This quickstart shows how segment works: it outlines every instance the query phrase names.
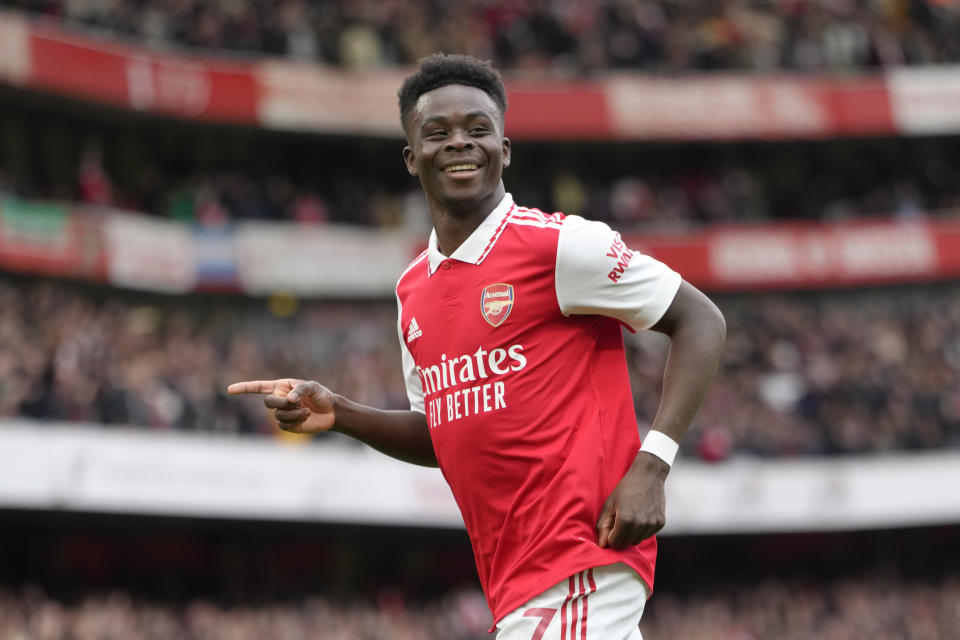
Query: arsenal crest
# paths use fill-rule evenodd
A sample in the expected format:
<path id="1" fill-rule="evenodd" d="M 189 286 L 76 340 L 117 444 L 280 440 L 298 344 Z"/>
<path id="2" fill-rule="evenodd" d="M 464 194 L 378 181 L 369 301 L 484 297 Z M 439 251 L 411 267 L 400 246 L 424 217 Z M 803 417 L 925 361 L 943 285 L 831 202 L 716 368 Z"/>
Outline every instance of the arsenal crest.
<path id="1" fill-rule="evenodd" d="M 481 312 L 484 319 L 494 327 L 498 327 L 506 320 L 510 313 L 514 302 L 514 287 L 509 284 L 500 283 L 487 286 L 481 292 Z"/>

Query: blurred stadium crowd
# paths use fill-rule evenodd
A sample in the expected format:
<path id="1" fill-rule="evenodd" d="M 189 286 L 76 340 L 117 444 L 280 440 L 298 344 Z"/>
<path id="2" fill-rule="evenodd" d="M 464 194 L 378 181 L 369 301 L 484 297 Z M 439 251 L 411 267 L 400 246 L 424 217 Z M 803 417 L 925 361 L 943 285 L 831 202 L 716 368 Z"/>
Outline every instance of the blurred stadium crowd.
<path id="1" fill-rule="evenodd" d="M 891 158 L 893 146 L 862 147 L 850 142 L 844 155 L 813 147 L 757 159 L 744 149 L 734 159 L 714 158 L 690 152 L 686 167 L 680 159 L 655 162 L 612 144 L 590 155 L 609 166 L 582 166 L 552 159 L 539 148 L 525 148 L 515 153 L 530 156 L 527 162 L 543 159 L 539 167 L 514 166 L 505 179 L 517 202 L 534 203 L 546 211 L 558 210 L 612 223 L 617 229 L 662 230 L 683 229 L 706 224 L 790 219 L 837 220 L 882 216 L 907 219 L 948 214 L 960 210 L 960 175 L 956 147 L 945 143 Z M 352 167 L 327 168 L 299 177 L 276 167 L 264 172 L 242 167 L 209 171 L 197 170 L 184 176 L 155 165 L 144 166 L 135 182 L 115 180 L 95 145 L 82 152 L 69 183 L 17 179 L 0 164 L 0 197 L 57 199 L 126 209 L 211 228 L 241 220 L 271 220 L 310 224 L 333 222 L 427 231 L 430 218 L 419 186 L 412 180 L 372 180 L 369 173 L 353 171 Z M 384 151 L 381 162 L 395 158 Z"/>
<path id="2" fill-rule="evenodd" d="M 772 578 L 753 584 L 745 584 L 695 593 L 687 597 L 677 597 L 669 593 L 657 593 L 640 625 L 645 637 L 679 640 L 853 640 L 868 638 L 879 640 L 938 640 L 954 637 L 960 632 L 960 581 L 956 575 L 940 581 L 908 582 L 893 579 L 861 576 L 847 578 L 826 584 L 797 582 Z"/>
<path id="3" fill-rule="evenodd" d="M 960 3 L 948 0 L 670 0 L 469 0 L 444 4 L 432 0 L 0 0 L 0 9 L 12 8 L 108 37 L 156 47 L 199 47 L 258 61 L 265 54 L 359 70 L 407 65 L 435 50 L 472 52 L 519 78 L 540 74 L 576 78 L 631 69 L 674 76 L 711 70 L 845 74 L 883 67 L 960 62 Z M 259 397 L 225 397 L 228 382 L 283 376 L 313 378 L 366 405 L 407 408 L 400 370 L 395 304 L 390 300 L 345 301 L 201 294 L 169 296 L 0 272 L 0 415 L 79 424 L 268 437 L 279 435 Z M 683 444 L 684 456 L 711 462 L 745 456 L 773 458 L 960 448 L 960 284 L 932 282 L 873 289 L 713 295 L 727 318 L 728 338 L 723 371 Z M 354 224 L 425 232 L 429 221 L 419 187 L 402 169 L 399 140 L 281 134 L 206 126 L 90 109 L 57 96 L 25 96 L 4 87 L 0 96 L 0 198 L 56 200 L 136 211 L 210 228 L 248 220 Z M 519 202 L 604 220 L 623 230 L 674 231 L 712 223 L 956 216 L 960 209 L 960 148 L 953 137 L 903 137 L 883 139 L 675 143 L 518 141 L 505 184 Z M 75 535 L 49 520 L 24 537 L 6 520 L 1 528 L 0 640 L 211 640 L 215 638 L 473 640 L 488 638 L 489 614 L 480 591 L 453 589 L 438 599 L 415 598 L 402 587 L 331 594 L 280 588 L 260 598 L 211 596 L 193 585 L 163 592 L 164 555 L 135 586 L 113 584 L 123 556 L 110 557 L 117 539 L 141 552 L 138 540 L 109 530 L 90 566 L 96 581 L 62 563 L 61 551 L 23 553 L 26 539 Z M 686 590 L 665 578 L 643 619 L 645 637 L 678 640 L 935 640 L 960 637 L 960 577 L 948 543 L 924 544 L 894 535 L 850 572 L 837 561 L 864 544 L 855 534 L 831 554 L 785 543 L 778 553 L 737 552 L 727 559 L 753 576 L 718 569 L 724 553 L 682 554 L 663 562 L 695 585 Z M 626 337 L 638 420 L 643 428 L 656 412 L 667 345 L 662 336 L 646 332 Z M 783 560 L 833 565 L 807 580 L 779 571 Z M 331 545 L 331 556 L 346 575 L 374 575 Z M 398 557 L 414 557 L 398 545 L 382 545 L 379 528 L 356 554 L 385 548 Z M 873 571 L 877 555 L 911 570 L 909 579 Z M 302 547 L 290 547 L 299 573 L 331 577 L 301 564 Z M 235 536 L 229 525 L 211 537 L 213 549 Z M 240 572 L 220 568 L 208 577 L 227 583 Z M 435 582 L 437 570 L 421 569 L 420 582 Z M 242 551 L 237 565 L 257 565 Z"/>
<path id="4" fill-rule="evenodd" d="M 298 602 L 259 603 L 231 606 L 204 600 L 194 601 L 182 606 L 138 599 L 122 591 L 85 595 L 75 603 L 67 604 L 50 597 L 37 588 L 25 588 L 18 592 L 0 590 L 0 639 L 7 640 L 165 640 L 173 638 L 184 640 L 258 640 L 265 638 L 280 640 L 425 640 L 471 640 L 491 637 L 486 632 L 492 620 L 480 591 L 463 592 L 421 607 L 407 606 L 399 592 L 386 594 L 376 606 L 357 597 L 341 600 L 310 596 Z"/>
<path id="5" fill-rule="evenodd" d="M 16 591 L 0 590 L 0 638 L 6 640 L 212 640 L 222 638 L 237 640 L 272 638 L 279 640 L 478 640 L 491 637 L 485 632 L 491 620 L 480 591 L 464 591 L 424 605 L 406 604 L 398 592 L 372 603 L 356 596 L 343 602 L 316 596 L 293 601 L 255 603 L 231 606 L 199 599 L 183 605 L 138 599 L 125 592 L 89 593 L 74 601 L 55 599 L 40 589 L 27 587 Z M 702 589 L 684 596 L 659 592 L 649 605 L 640 627 L 645 636 L 678 640 L 852 640 L 940 640 L 960 635 L 960 576 L 952 575 L 940 580 L 909 581 L 856 575 L 826 585 L 773 577 L 755 584 L 737 584 L 720 589 Z"/>
<path id="6" fill-rule="evenodd" d="M 788 0 L 780 2 L 729 0 L 722 2 L 626 0 L 529 0 L 521 1 L 491 0 L 445 3 L 434 0 L 378 0 L 325 2 L 249 0 L 111 0 L 103 2 L 80 0 L 4 0 L 2 4 L 94 27 L 156 45 L 169 44 L 285 56 L 354 68 L 367 68 L 409 64 L 435 50 L 459 51 L 493 60 L 498 67 L 573 75 L 624 68 L 676 73 L 691 70 L 747 69 L 758 70 L 844 70 L 903 64 L 930 64 L 960 61 L 960 8 L 946 0 Z"/>
<path id="7" fill-rule="evenodd" d="M 232 381 L 289 376 L 320 380 L 339 392 L 375 407 L 406 408 L 407 402 L 401 379 L 394 304 L 387 302 L 303 302 L 290 299 L 186 298 L 123 295 L 115 290 L 75 287 L 29 279 L 0 280 L 0 341 L 11 347 L 0 354 L 0 415 L 231 433 L 276 433 L 258 398 L 226 398 L 221 391 Z M 791 456 L 960 446 L 960 291 L 955 284 L 904 289 L 717 297 L 730 327 L 723 371 L 684 444 L 687 455 L 717 461 L 734 455 Z M 667 342 L 648 332 L 629 338 L 632 381 L 640 424 L 646 424 L 656 412 Z"/>
<path id="8" fill-rule="evenodd" d="M 10 345 L 0 356 L 1 414 L 117 425 L 132 424 L 161 429 L 178 428 L 233 433 L 264 433 L 272 430 L 261 404 L 226 398 L 222 392 L 230 381 L 297 375 L 322 380 L 341 393 L 370 405 L 397 408 L 407 401 L 399 375 L 395 312 L 386 302 L 367 306 L 315 303 L 300 310 L 293 319 L 278 318 L 254 302 L 231 296 L 220 303 L 156 297 L 132 301 L 111 292 L 95 297 L 66 285 L 7 281 L 0 284 L 0 297 L 7 310 L 0 323 L 3 344 Z"/>

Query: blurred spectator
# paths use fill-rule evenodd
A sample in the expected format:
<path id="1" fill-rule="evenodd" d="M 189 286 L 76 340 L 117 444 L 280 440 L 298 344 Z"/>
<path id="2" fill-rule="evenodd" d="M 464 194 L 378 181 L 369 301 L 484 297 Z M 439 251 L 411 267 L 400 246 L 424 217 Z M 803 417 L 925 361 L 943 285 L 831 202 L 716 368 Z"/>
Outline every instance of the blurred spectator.
<path id="1" fill-rule="evenodd" d="M 88 593 L 76 600 L 58 600 L 35 586 L 14 591 L 0 589 L 0 637 L 4 640 L 128 640 L 228 638 L 238 640 L 266 638 L 306 638 L 346 640 L 475 640 L 491 637 L 485 632 L 491 621 L 480 591 L 464 590 L 438 600 L 422 603 L 407 602 L 400 591 L 382 590 L 376 601 L 311 595 L 295 600 L 228 604 L 199 599 L 183 604 L 141 599 L 119 590 L 102 594 Z M 640 626 L 645 638 L 678 640 L 810 640 L 824 638 L 831 640 L 946 640 L 960 635 L 960 576 L 904 581 L 892 577 L 860 575 L 832 581 L 815 582 L 770 578 L 758 584 L 729 582 L 720 589 L 700 589 L 684 596 L 661 589 L 650 602 Z"/>
<path id="2" fill-rule="evenodd" d="M 163 639 L 200 640 L 227 638 L 234 640 L 258 640 L 264 638 L 314 638 L 318 640 L 476 640 L 490 638 L 486 631 L 492 621 L 480 591 L 463 591 L 424 605 L 406 602 L 399 591 L 382 590 L 376 603 L 354 598 L 305 597 L 298 601 L 263 602 L 244 604 L 227 604 L 205 600 L 195 600 L 182 605 L 139 599 L 121 590 L 100 594 L 88 594 L 73 602 L 57 601 L 35 586 L 15 592 L 0 589 L 0 640 L 159 640 Z"/>
<path id="3" fill-rule="evenodd" d="M 321 198 L 315 193 L 306 192 L 297 196 L 292 205 L 292 217 L 293 221 L 303 224 L 320 224 L 326 222 L 328 219 L 327 207 Z"/>
<path id="4" fill-rule="evenodd" d="M 645 637 L 678 640 L 761 640 L 772 638 L 791 640 L 809 640 L 824 638 L 832 640 L 857 640 L 868 637 L 877 640 L 943 640 L 956 637 L 960 630 L 960 580 L 956 575 L 940 581 L 907 582 L 884 575 L 843 579 L 826 583 L 791 581 L 770 579 L 754 585 L 735 584 L 682 597 L 660 591 L 652 600 L 640 625 Z"/>
<path id="5" fill-rule="evenodd" d="M 102 165 L 101 150 L 98 142 L 87 146 L 84 151 L 78 169 L 78 193 L 80 202 L 101 205 L 110 205 L 113 201 L 113 186 Z"/>
<path id="6" fill-rule="evenodd" d="M 786 150 L 781 158 L 752 165 L 725 162 L 711 167 L 691 160 L 689 168 L 655 167 L 625 174 L 621 168 L 586 164 L 582 167 L 536 167 L 547 176 L 528 175 L 523 167 L 509 169 L 504 182 L 520 201 L 537 202 L 544 208 L 606 221 L 621 230 L 658 231 L 682 230 L 713 224 L 791 219 L 838 220 L 872 217 L 920 218 L 928 216 L 952 216 L 960 212 L 960 186 L 947 154 L 929 153 L 923 173 L 916 173 L 917 166 L 864 168 L 858 164 L 825 165 L 815 155 L 806 160 L 810 168 L 818 167 L 816 189 L 792 172 L 798 159 Z M 311 179 L 293 179 L 278 169 L 261 176 L 247 169 L 199 171 L 183 176 L 167 173 L 155 166 L 144 166 L 133 185 L 116 185 L 101 162 L 99 149 L 92 147 L 85 152 L 77 170 L 79 202 L 120 207 L 210 228 L 242 220 L 272 220 L 314 225 L 333 222 L 422 231 L 429 228 L 429 215 L 420 207 L 408 208 L 421 190 L 411 181 L 390 182 L 371 178 L 371 172 L 348 172 Z M 63 198 L 56 187 L 48 191 L 6 179 L 0 165 L 0 194 L 30 198 Z M 846 151 L 852 156 L 863 153 L 853 148 Z"/>
<path id="7" fill-rule="evenodd" d="M 960 300 L 952 287 L 913 290 L 751 295 L 718 298 L 729 328 L 724 365 L 698 417 L 682 444 L 687 455 L 716 461 L 732 455 L 797 456 L 954 446 L 960 445 L 960 419 L 957 395 L 937 390 L 960 388 L 960 359 L 954 351 L 960 343 Z M 661 337 L 647 332 L 629 338 L 635 397 L 640 423 L 650 420 L 657 408 L 666 344 Z"/>
<path id="8" fill-rule="evenodd" d="M 130 296 L 110 289 L 82 289 L 47 282 L 0 279 L 0 344 L 0 415 L 231 433 L 276 433 L 258 398 L 226 398 L 222 392 L 230 381 L 286 376 L 313 378 L 365 404 L 390 408 L 407 407 L 401 376 L 394 304 L 388 301 L 359 303 L 276 301 L 269 304 L 237 296 L 213 299 Z M 798 456 L 960 446 L 960 390 L 960 361 L 960 292 L 955 284 L 904 289 L 832 293 L 761 294 L 717 297 L 729 325 L 724 367 L 683 445 L 685 454 L 713 462 L 733 455 Z M 643 426 L 656 414 L 666 349 L 662 336 L 645 331 L 627 339 L 638 419 Z"/>
<path id="9" fill-rule="evenodd" d="M 101 293 L 95 296 L 55 284 L 0 282 L 0 300 L 6 310 L 0 322 L 0 341 L 6 346 L 0 359 L 0 414 L 108 424 L 132 424 L 161 429 L 175 428 L 233 433 L 273 433 L 266 411 L 257 402 L 225 398 L 224 388 L 231 381 L 258 375 L 317 377 L 367 403 L 388 407 L 400 407 L 406 394 L 402 391 L 393 305 L 305 304 L 293 315 L 279 316 L 252 300 L 204 304 L 197 301 L 133 300 Z"/>
<path id="10" fill-rule="evenodd" d="M 838 71 L 905 64 L 933 64 L 960 61 L 960 6 L 951 0 L 807 0 L 780 2 L 745 0 L 705 3 L 692 1 L 604 0 L 595 2 L 560 0 L 477 0 L 465 3 L 437 3 L 432 0 L 352 2 L 345 0 L 316 3 L 294 0 L 278 3 L 265 0 L 112 0 L 106 3 L 71 0 L 4 0 L 0 4 L 146 41 L 150 45 L 169 44 L 293 57 L 353 68 L 409 65 L 427 53 L 440 50 L 467 53 L 492 60 L 499 69 L 558 74 L 587 74 L 622 68 L 669 72 L 737 69 L 815 71 Z"/>

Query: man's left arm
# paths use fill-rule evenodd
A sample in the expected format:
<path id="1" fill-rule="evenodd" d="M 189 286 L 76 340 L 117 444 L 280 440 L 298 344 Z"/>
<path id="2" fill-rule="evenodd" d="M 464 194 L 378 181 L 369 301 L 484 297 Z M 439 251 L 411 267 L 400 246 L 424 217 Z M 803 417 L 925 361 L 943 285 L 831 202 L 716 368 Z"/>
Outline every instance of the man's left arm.
<path id="1" fill-rule="evenodd" d="M 660 530 L 665 525 L 665 506 L 664 485 L 672 460 L 671 451 L 682 438 L 701 405 L 715 374 L 722 356 L 726 331 L 725 321 L 719 310 L 705 295 L 688 283 L 682 282 L 666 313 L 650 328 L 669 336 L 671 344 L 665 370 L 660 406 L 653 423 L 644 446 L 637 454 L 630 468 L 606 501 L 597 524 L 600 546 L 618 549 L 637 544 Z"/>

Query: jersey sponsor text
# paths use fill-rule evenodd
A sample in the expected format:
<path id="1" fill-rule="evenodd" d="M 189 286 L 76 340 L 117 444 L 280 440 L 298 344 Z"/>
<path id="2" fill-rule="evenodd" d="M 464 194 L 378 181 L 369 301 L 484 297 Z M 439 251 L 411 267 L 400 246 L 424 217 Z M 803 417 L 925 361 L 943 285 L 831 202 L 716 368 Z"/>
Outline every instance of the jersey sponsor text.
<path id="1" fill-rule="evenodd" d="M 614 238 L 613 242 L 605 255 L 615 260 L 615 265 L 606 276 L 615 283 L 619 281 L 629 264 L 634 254 L 623 242 L 619 233 L 617 233 Z"/>
<path id="2" fill-rule="evenodd" d="M 450 358 L 441 353 L 441 362 L 427 367 L 416 366 L 422 384 L 428 411 L 428 422 L 431 428 L 466 417 L 498 410 L 506 407 L 506 381 L 481 382 L 493 376 L 504 376 L 523 369 L 528 365 L 520 343 L 505 348 L 499 347 L 487 351 L 481 346 L 473 353 Z M 446 391 L 460 386 L 464 388 Z"/>

